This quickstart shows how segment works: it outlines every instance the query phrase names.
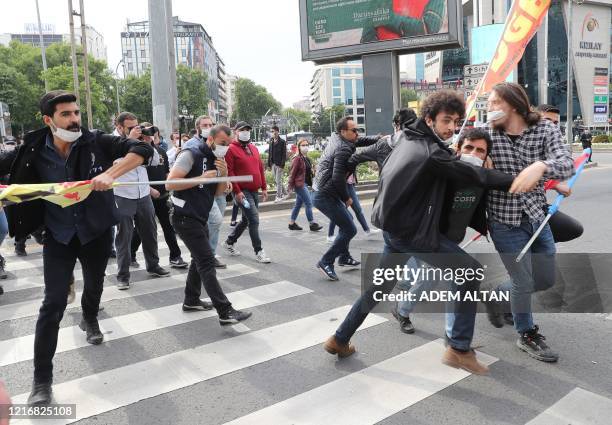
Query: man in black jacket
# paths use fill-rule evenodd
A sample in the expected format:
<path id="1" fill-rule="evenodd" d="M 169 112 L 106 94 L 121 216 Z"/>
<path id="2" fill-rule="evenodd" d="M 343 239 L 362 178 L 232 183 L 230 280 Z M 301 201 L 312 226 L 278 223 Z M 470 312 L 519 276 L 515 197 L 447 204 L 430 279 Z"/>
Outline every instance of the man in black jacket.
<path id="1" fill-rule="evenodd" d="M 269 143 L 268 158 L 268 167 L 272 172 L 275 180 L 276 188 L 276 193 L 275 202 L 278 202 L 287 196 L 287 191 L 283 184 L 283 179 L 284 170 L 287 158 L 287 143 L 279 135 L 279 127 L 275 125 L 272 128 L 272 136 Z"/>
<path id="2" fill-rule="evenodd" d="M 419 259 L 435 268 L 468 269 L 476 270 L 483 267 L 452 241 L 445 236 L 440 224 L 450 182 L 475 185 L 480 187 L 514 191 L 512 176 L 493 170 L 477 167 L 460 160 L 446 145 L 443 141 L 450 139 L 465 113 L 465 106 L 462 95 L 452 90 L 441 90 L 428 97 L 422 105 L 420 119 L 405 129 L 402 138 L 387 160 L 382 170 L 379 183 L 379 192 L 374 204 L 372 222 L 384 231 L 385 246 L 384 254 L 379 267 L 383 269 L 395 268 L 398 264 L 392 253 L 415 253 Z M 464 369 L 476 374 L 488 374 L 487 366 L 478 362 L 471 346 L 474 328 L 476 309 L 476 302 L 463 301 L 456 305 L 452 327 L 447 333 L 448 347 L 442 361 L 450 366 Z M 330 353 L 345 357 L 354 353 L 355 349 L 350 339 L 377 303 L 374 293 L 385 294 L 390 292 L 396 284 L 396 280 L 386 280 L 381 286 L 372 286 L 363 293 L 336 332 L 324 345 L 324 349 Z M 468 291 L 479 290 L 479 281 L 475 277 L 466 279 L 462 285 L 451 282 L 451 289 L 463 296 Z"/>
<path id="3" fill-rule="evenodd" d="M 117 213 L 112 191 L 108 191 L 117 177 L 149 160 L 153 152 L 151 146 L 143 142 L 89 131 L 80 127 L 80 112 L 74 94 L 60 90 L 47 93 L 40 100 L 40 110 L 46 127 L 28 134 L 19 149 L 0 155 L 0 174 L 10 173 L 9 183 L 49 183 L 91 180 L 93 191 L 86 199 L 66 208 L 41 200 L 36 200 L 7 206 L 7 211 L 10 235 L 20 239 L 43 225 L 47 228 L 43 254 L 45 293 L 36 326 L 34 348 L 34 376 L 33 389 L 28 401 L 32 405 L 50 404 L 52 395 L 53 357 L 55 353 L 60 322 L 66 307 L 70 281 L 77 258 L 82 263 L 84 286 L 81 302 L 83 317 L 80 326 L 86 333 L 88 343 L 100 344 L 103 339 L 97 319 L 105 272 L 111 248 L 111 226 L 117 223 Z M 113 160 L 125 157 L 120 163 L 113 165 Z"/>

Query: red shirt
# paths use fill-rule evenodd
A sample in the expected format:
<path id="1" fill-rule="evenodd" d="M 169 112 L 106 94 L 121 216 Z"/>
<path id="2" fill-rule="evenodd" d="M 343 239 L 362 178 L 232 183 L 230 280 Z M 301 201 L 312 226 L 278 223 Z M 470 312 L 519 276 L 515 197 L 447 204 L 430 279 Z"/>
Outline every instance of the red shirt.
<path id="1" fill-rule="evenodd" d="M 228 175 L 232 176 L 253 175 L 253 182 L 232 183 L 233 187 L 233 192 L 237 194 L 244 190 L 257 192 L 261 187 L 262 191 L 266 191 L 267 187 L 263 165 L 261 161 L 258 149 L 251 143 L 245 146 L 233 140 L 225 157 L 228 169 Z"/>

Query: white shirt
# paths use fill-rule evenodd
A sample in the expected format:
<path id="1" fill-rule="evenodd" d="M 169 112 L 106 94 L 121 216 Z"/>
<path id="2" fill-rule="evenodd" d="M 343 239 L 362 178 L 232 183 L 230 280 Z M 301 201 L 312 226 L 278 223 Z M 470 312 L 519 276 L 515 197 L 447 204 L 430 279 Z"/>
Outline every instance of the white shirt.
<path id="1" fill-rule="evenodd" d="M 141 199 L 150 195 L 150 187 L 147 183 L 140 185 L 128 186 L 120 187 L 116 187 L 113 189 L 114 195 L 129 199 Z M 145 165 L 141 165 L 117 178 L 115 181 L 120 182 L 136 182 L 148 183 L 149 180 Z M 160 160 L 159 153 L 154 148 L 154 153 L 152 158 L 148 165 L 152 165 L 154 166 L 159 165 Z M 122 136 L 115 130 L 112 135 L 118 136 Z M 115 160 L 115 164 L 121 161 L 122 159 Z"/>

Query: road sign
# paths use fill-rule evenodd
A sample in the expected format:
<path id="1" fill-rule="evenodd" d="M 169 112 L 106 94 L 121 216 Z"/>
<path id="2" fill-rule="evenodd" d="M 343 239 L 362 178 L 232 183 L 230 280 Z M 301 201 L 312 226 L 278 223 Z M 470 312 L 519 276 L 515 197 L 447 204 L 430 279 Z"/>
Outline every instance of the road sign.
<path id="1" fill-rule="evenodd" d="M 475 89 L 482 80 L 482 77 L 467 77 L 465 78 L 464 79 L 464 87 L 468 89 Z"/>
<path id="2" fill-rule="evenodd" d="M 478 110 L 487 110 L 487 101 L 476 101 L 475 104 L 475 109 Z"/>
<path id="3" fill-rule="evenodd" d="M 602 95 L 598 95 L 594 96 L 594 103 L 597 104 L 607 104 L 609 103 L 608 98 L 609 100 L 608 96 Z"/>
<path id="4" fill-rule="evenodd" d="M 488 65 L 488 63 L 484 63 L 480 64 L 466 65 L 464 67 L 464 77 L 466 78 L 476 76 L 483 76 L 486 72 Z"/>

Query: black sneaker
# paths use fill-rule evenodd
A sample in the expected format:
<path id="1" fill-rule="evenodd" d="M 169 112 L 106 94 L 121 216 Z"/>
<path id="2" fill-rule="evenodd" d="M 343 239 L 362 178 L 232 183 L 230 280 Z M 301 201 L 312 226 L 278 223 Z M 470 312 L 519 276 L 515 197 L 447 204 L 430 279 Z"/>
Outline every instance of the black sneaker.
<path id="1" fill-rule="evenodd" d="M 293 230 L 300 231 L 304 229 L 297 224 L 298 223 L 293 223 L 288 225 L 289 230 Z"/>
<path id="2" fill-rule="evenodd" d="M 0 279 L 7 279 L 8 275 L 6 271 L 5 270 L 5 261 L 4 257 L 0 255 Z M 0 294 L 2 293 L 1 291 Z"/>
<path id="3" fill-rule="evenodd" d="M 190 265 L 182 259 L 182 257 L 178 256 L 180 257 L 174 258 L 169 260 L 170 267 L 180 269 L 182 269 L 186 268 Z"/>
<path id="4" fill-rule="evenodd" d="M 28 405 L 33 406 L 43 406 L 51 404 L 52 400 L 52 382 L 42 383 L 38 383 L 34 382 L 33 385 L 32 390 L 28 398 Z"/>
<path id="5" fill-rule="evenodd" d="M 17 256 L 27 256 L 27 251 L 26 253 L 25 245 L 16 245 L 15 248 L 15 252 Z"/>
<path id="6" fill-rule="evenodd" d="M 87 321 L 84 319 L 82 319 L 79 325 L 80 329 L 86 332 L 86 338 L 87 342 L 93 345 L 100 345 L 103 341 L 103 334 L 101 333 L 97 319 L 95 319 L 92 321 Z"/>
<path id="7" fill-rule="evenodd" d="M 130 264 L 130 268 L 140 268 L 140 264 L 135 260 L 132 260 Z"/>
<path id="8" fill-rule="evenodd" d="M 0 294 L 1 296 L 4 292 L 4 290 L 2 286 L 0 284 Z"/>
<path id="9" fill-rule="evenodd" d="M 349 258 L 342 260 L 341 258 L 338 262 L 338 265 L 341 267 L 358 267 L 361 263 L 362 262 L 358 261 L 351 257 L 347 257 Z"/>
<path id="10" fill-rule="evenodd" d="M 112 250 L 110 254 L 110 258 L 115 258 L 115 259 L 117 258 L 117 254 L 116 250 Z"/>
<path id="11" fill-rule="evenodd" d="M 185 312 L 200 311 L 208 311 L 212 309 L 214 305 L 210 302 L 199 299 L 197 301 L 193 302 L 184 302 L 182 306 L 182 310 Z"/>
<path id="12" fill-rule="evenodd" d="M 126 290 L 130 288 L 130 281 L 129 277 L 117 277 L 117 282 L 116 286 L 118 290 Z"/>
<path id="13" fill-rule="evenodd" d="M 325 265 L 320 262 L 316 264 L 319 271 L 320 270 L 327 279 L 331 281 L 338 281 L 339 279 L 334 270 L 333 266 L 331 265 Z"/>
<path id="14" fill-rule="evenodd" d="M 252 316 L 252 312 L 247 312 L 236 310 L 231 306 L 227 311 L 222 314 L 219 314 L 219 321 L 221 325 L 226 325 L 235 324 L 245 320 Z"/>
<path id="15" fill-rule="evenodd" d="M 400 329 L 403 333 L 410 334 L 414 333 L 415 329 L 409 317 L 405 317 L 399 314 L 398 310 L 397 309 L 397 304 L 396 306 L 392 308 L 391 312 L 392 314 L 399 323 L 400 327 Z"/>
<path id="16" fill-rule="evenodd" d="M 220 269 L 225 269 L 227 268 L 227 264 L 221 262 L 219 259 L 215 258 L 215 268 Z"/>
<path id="17" fill-rule="evenodd" d="M 156 265 L 156 266 L 149 270 L 147 270 L 148 273 L 153 276 L 161 277 L 170 275 L 170 272 L 167 270 L 158 265 Z"/>
<path id="18" fill-rule="evenodd" d="M 519 348 L 524 351 L 530 356 L 538 360 L 545 362 L 556 362 L 559 356 L 548 347 L 544 341 L 545 337 L 538 333 L 539 329 L 537 325 L 530 331 L 522 333 L 516 343 Z"/>
<path id="19" fill-rule="evenodd" d="M 503 315 L 500 303 L 493 301 L 482 302 L 485 306 L 487 312 L 487 316 L 490 322 L 493 326 L 497 328 L 501 328 L 504 326 Z"/>
<path id="20" fill-rule="evenodd" d="M 309 224 L 310 231 L 317 232 L 323 229 L 323 226 L 315 222 L 311 223 Z"/>

